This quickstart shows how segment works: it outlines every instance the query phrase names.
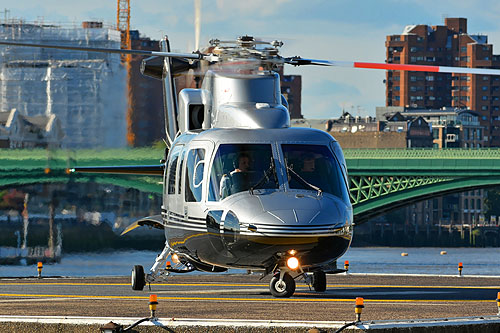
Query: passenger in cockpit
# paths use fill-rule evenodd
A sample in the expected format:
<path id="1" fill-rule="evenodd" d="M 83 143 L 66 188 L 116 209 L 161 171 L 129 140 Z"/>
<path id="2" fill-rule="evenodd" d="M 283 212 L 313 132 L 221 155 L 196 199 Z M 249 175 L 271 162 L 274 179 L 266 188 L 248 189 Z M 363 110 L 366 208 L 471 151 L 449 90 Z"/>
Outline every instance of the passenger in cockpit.
<path id="1" fill-rule="evenodd" d="M 224 174 L 221 180 L 220 187 L 220 198 L 222 199 L 232 194 L 248 189 L 249 185 L 246 173 L 250 170 L 250 156 L 245 153 L 241 153 L 235 161 L 234 166 L 235 169 L 228 174 Z"/>

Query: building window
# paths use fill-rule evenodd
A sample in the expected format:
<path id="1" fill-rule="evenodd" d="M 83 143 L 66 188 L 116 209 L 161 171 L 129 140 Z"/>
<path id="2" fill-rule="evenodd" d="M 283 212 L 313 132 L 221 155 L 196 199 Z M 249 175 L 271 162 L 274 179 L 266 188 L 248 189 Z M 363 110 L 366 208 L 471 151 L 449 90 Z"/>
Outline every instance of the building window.
<path id="1" fill-rule="evenodd" d="M 462 46 L 461 48 L 461 52 L 467 52 L 467 46 Z"/>
<path id="2" fill-rule="evenodd" d="M 482 100 L 488 100 L 488 96 L 484 95 L 483 97 L 482 95 Z"/>
<path id="3" fill-rule="evenodd" d="M 394 41 L 400 41 L 400 36 L 393 36 L 392 39 Z"/>
<path id="4" fill-rule="evenodd" d="M 426 80 L 429 81 L 434 81 L 434 76 L 430 75 L 428 75 L 427 77 L 426 75 Z"/>
<path id="5" fill-rule="evenodd" d="M 481 110 L 486 111 L 488 110 L 488 106 L 483 106 L 482 105 Z"/>
<path id="6" fill-rule="evenodd" d="M 417 78 L 416 76 L 410 76 L 410 81 L 414 82 L 418 79 Z"/>
<path id="7" fill-rule="evenodd" d="M 483 81 L 485 81 L 489 80 L 489 77 L 487 76 L 483 76 L 482 80 L 483 78 Z"/>
<path id="8" fill-rule="evenodd" d="M 488 90 L 488 86 L 482 86 L 482 91 L 487 91 Z"/>

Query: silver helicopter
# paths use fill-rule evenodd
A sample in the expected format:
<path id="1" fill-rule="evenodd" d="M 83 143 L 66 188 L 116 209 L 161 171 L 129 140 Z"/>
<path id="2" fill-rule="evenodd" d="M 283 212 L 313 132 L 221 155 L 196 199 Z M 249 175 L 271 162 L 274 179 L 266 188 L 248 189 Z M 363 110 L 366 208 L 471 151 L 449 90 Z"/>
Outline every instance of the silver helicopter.
<path id="1" fill-rule="evenodd" d="M 348 193 L 347 169 L 340 146 L 329 134 L 318 130 L 302 128 L 291 128 L 287 103 L 280 90 L 280 80 L 276 70 L 285 63 L 278 53 L 281 42 L 264 43 L 247 35 L 232 41 L 210 40 L 209 55 L 200 55 L 200 60 L 192 62 L 169 58 L 150 58 L 143 61 L 142 73 L 163 80 L 165 93 L 166 130 L 169 147 L 163 170 L 164 197 L 161 215 L 139 220 L 128 228 L 125 233 L 142 224 L 165 228 L 166 244 L 149 273 L 145 275 L 142 266 L 135 266 L 132 272 L 132 289 L 142 290 L 144 285 L 170 273 L 197 270 L 219 273 L 233 267 L 271 274 L 270 291 L 275 297 L 289 297 L 295 292 L 295 279 L 300 276 L 317 291 L 326 291 L 326 273 L 337 273 L 336 259 L 345 253 L 351 241 L 353 215 Z M 203 73 L 201 89 L 183 89 L 176 98 L 172 76 L 190 68 Z M 164 267 L 169 254 L 177 266 Z M 169 52 L 168 39 L 161 42 L 162 51 Z"/>
<path id="2" fill-rule="evenodd" d="M 326 132 L 307 128 L 291 128 L 287 102 L 281 93 L 278 70 L 283 64 L 333 66 L 395 70 L 500 75 L 500 70 L 488 69 L 333 61 L 280 56 L 278 50 L 282 43 L 257 41 L 252 36 L 243 36 L 233 41 L 212 40 L 206 52 L 186 53 L 172 53 L 166 37 L 160 43 L 161 51 L 127 50 L 32 44 L 0 40 L 3 45 L 54 48 L 152 56 L 143 61 L 141 71 L 145 75 L 162 80 L 164 89 L 164 100 L 166 143 L 165 156 L 159 166 L 81 167 L 72 171 L 159 175 L 163 176 L 163 202 L 160 215 L 143 218 L 129 226 L 124 233 L 144 225 L 164 230 L 166 239 L 164 248 L 147 274 L 142 266 L 134 265 L 131 276 L 132 290 L 142 290 L 146 284 L 165 278 L 171 273 L 184 273 L 193 271 L 220 272 L 233 268 L 262 272 L 264 276 L 272 273 L 269 292 L 276 297 L 289 297 L 295 292 L 295 280 L 300 277 L 317 292 L 326 291 L 326 275 L 345 271 L 337 268 L 336 261 L 349 247 L 353 233 L 353 212 L 348 193 L 348 173 L 341 148 L 335 139 Z M 177 97 L 173 76 L 194 69 L 195 80 L 202 81 L 201 89 L 183 88 Z"/>

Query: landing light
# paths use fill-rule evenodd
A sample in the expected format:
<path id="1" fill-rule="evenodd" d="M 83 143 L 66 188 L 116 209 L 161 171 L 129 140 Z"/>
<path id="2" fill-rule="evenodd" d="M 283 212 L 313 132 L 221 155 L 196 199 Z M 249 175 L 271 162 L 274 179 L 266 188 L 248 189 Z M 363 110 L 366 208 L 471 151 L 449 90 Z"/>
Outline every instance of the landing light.
<path id="1" fill-rule="evenodd" d="M 179 259 L 178 255 L 175 253 L 173 254 L 172 254 L 171 258 L 174 263 L 178 263 L 180 262 Z"/>
<path id="2" fill-rule="evenodd" d="M 299 260 L 295 257 L 291 257 L 287 259 L 287 265 L 289 269 L 294 270 L 298 268 L 299 266 Z"/>

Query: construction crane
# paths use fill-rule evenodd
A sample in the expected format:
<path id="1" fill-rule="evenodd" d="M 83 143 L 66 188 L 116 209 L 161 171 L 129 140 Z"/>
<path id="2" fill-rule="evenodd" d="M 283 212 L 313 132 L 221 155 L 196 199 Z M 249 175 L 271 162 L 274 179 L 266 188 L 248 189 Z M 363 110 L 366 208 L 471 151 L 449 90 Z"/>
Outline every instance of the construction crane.
<path id="1" fill-rule="evenodd" d="M 121 32 L 121 49 L 131 49 L 130 30 L 130 0 L 117 0 L 117 30 Z M 122 57 L 122 61 L 126 61 L 128 66 L 130 63 L 130 55 L 125 55 L 127 56 Z"/>
<path id="2" fill-rule="evenodd" d="M 130 26 L 130 0 L 117 0 L 117 30 L 121 32 L 121 49 L 131 49 Z M 132 58 L 130 54 L 120 56 L 127 72 L 127 114 L 127 144 L 130 146 L 134 146 L 136 138 L 132 128 L 133 117 L 132 96 L 130 77 L 131 77 L 131 62 Z"/>

